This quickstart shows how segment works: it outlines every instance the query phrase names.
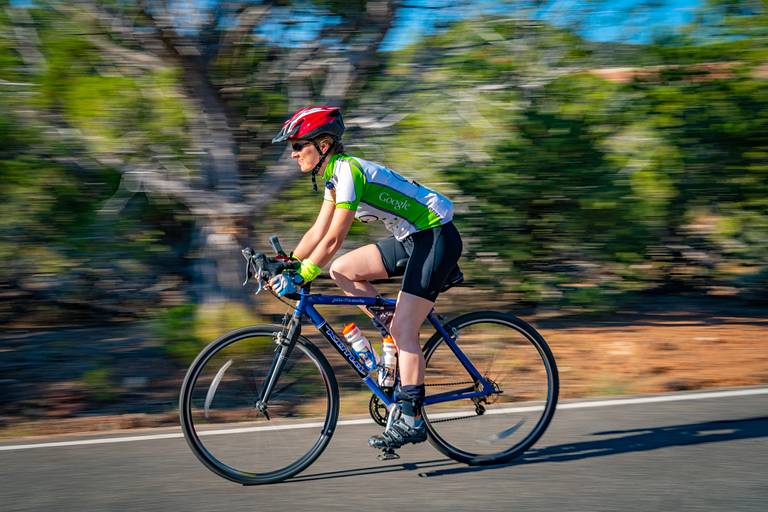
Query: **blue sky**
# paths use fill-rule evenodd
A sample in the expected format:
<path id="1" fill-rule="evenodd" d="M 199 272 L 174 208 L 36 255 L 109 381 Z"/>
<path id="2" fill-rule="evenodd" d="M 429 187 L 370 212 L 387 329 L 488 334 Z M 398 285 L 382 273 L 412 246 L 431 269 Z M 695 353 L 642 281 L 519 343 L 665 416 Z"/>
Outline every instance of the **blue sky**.
<path id="1" fill-rule="evenodd" d="M 393 26 L 382 45 L 383 51 L 396 50 L 415 42 L 422 36 L 434 33 L 440 24 L 489 13 L 518 18 L 529 18 L 543 20 L 559 26 L 571 25 L 576 21 L 582 21 L 581 36 L 596 41 L 618 41 L 634 43 L 648 43 L 656 35 L 692 21 L 695 9 L 704 4 L 705 0 L 553 0 L 541 2 L 543 7 L 534 8 L 531 1 L 477 0 L 470 2 L 458 2 L 458 9 L 456 0 L 407 0 L 406 5 L 423 7 L 401 8 Z M 259 34 L 272 40 L 281 42 L 287 46 L 295 46 L 313 38 L 326 22 L 337 23 L 339 18 L 326 16 L 308 0 L 302 6 L 302 2 L 294 2 L 293 8 L 274 8 L 272 20 L 258 29 Z M 181 20 L 183 25 L 194 31 L 196 16 L 220 0 L 169 0 L 176 14 L 193 14 L 190 18 Z M 11 5 L 22 7 L 33 5 L 35 0 L 11 0 Z M 656 4 L 653 8 L 638 9 L 650 3 Z M 584 15 L 585 8 L 590 9 L 588 17 Z M 290 19 L 292 24 L 283 24 Z"/>
<path id="2" fill-rule="evenodd" d="M 619 41 L 635 43 L 648 43 L 654 35 L 690 22 L 693 18 L 695 9 L 703 4 L 705 0 L 657 0 L 657 6 L 651 9 L 639 9 L 648 1 L 640 0 L 554 0 L 547 2 L 540 8 L 522 9 L 518 7 L 525 2 L 516 3 L 517 8 L 491 1 L 474 2 L 471 10 L 461 11 L 451 7 L 452 0 L 413 0 L 408 4 L 439 8 L 407 8 L 402 10 L 392 30 L 383 44 L 383 50 L 395 50 L 414 42 L 420 37 L 434 32 L 436 24 L 457 20 L 469 16 L 487 13 L 494 13 L 515 17 L 539 19 L 560 26 L 568 25 L 578 20 L 583 22 L 582 36 L 593 41 Z M 591 9 L 589 16 L 584 16 L 584 7 Z"/>
<path id="3" fill-rule="evenodd" d="M 476 0 L 469 2 L 450 0 L 408 0 L 406 4 L 413 7 L 400 8 L 392 28 L 383 43 L 381 49 L 387 51 L 400 49 L 417 41 L 420 37 L 434 33 L 440 26 L 450 22 L 485 14 L 542 20 L 560 26 L 571 26 L 578 21 L 582 24 L 581 36 L 596 41 L 619 41 L 633 43 L 646 43 L 651 41 L 656 34 L 676 28 L 693 20 L 695 10 L 707 0 L 586 0 L 551 0 L 543 2 L 541 7 L 533 8 L 533 2 L 522 0 Z M 271 20 L 257 29 L 260 35 L 273 41 L 278 41 L 288 46 L 298 45 L 313 39 L 324 23 L 338 22 L 340 18 L 323 16 L 321 10 L 309 1 L 305 3 L 295 2 L 292 8 L 281 8 L 273 9 Z M 656 4 L 653 8 L 640 8 L 650 3 Z"/>

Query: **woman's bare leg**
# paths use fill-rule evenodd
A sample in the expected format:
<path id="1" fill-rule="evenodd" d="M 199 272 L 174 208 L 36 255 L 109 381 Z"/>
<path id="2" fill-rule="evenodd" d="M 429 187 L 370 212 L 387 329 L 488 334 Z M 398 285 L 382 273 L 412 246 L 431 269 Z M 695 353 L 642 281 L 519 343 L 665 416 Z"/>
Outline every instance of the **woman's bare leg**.
<path id="1" fill-rule="evenodd" d="M 435 304 L 424 298 L 401 291 L 398 296 L 396 308 L 390 331 L 397 344 L 401 385 L 418 385 L 424 383 L 424 370 L 425 364 L 419 341 L 420 327 Z M 376 296 L 378 292 L 369 280 L 386 279 L 388 276 L 378 249 L 373 243 L 349 252 L 334 261 L 330 269 L 330 275 L 347 296 Z M 367 314 L 367 309 L 361 308 Z"/>
<path id="2" fill-rule="evenodd" d="M 377 289 L 368 281 L 378 279 L 386 279 L 388 275 L 379 250 L 373 243 L 349 252 L 338 258 L 333 262 L 330 268 L 330 276 L 347 296 L 370 297 L 375 297 L 378 293 Z M 360 307 L 369 316 L 366 307 Z"/>
<path id="3" fill-rule="evenodd" d="M 369 445 L 390 452 L 408 443 L 418 443 L 427 440 L 427 433 L 420 409 L 424 399 L 424 379 L 425 361 L 419 342 L 419 333 L 421 325 L 433 306 L 432 301 L 401 291 L 398 296 L 397 304 L 390 331 L 397 344 L 400 378 L 400 388 L 397 395 L 398 407 L 401 415 L 383 433 L 369 438 Z"/>
<path id="4" fill-rule="evenodd" d="M 398 347 L 399 368 L 401 385 L 420 385 L 424 384 L 425 359 L 419 341 L 419 332 L 422 324 L 433 307 L 434 303 L 421 297 L 401 291 L 398 296 L 397 304 L 390 331 Z"/>

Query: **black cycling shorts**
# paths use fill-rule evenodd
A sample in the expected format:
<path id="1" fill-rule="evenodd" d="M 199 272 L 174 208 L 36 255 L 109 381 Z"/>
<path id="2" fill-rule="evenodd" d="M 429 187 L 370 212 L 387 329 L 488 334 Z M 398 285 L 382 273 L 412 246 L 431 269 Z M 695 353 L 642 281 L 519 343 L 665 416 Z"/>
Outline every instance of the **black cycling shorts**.
<path id="1" fill-rule="evenodd" d="M 441 226 L 413 233 L 401 242 L 393 236 L 377 242 L 376 245 L 381 254 L 383 262 L 389 277 L 403 275 L 401 290 L 434 302 L 444 282 L 457 265 L 463 246 L 460 234 L 451 221 Z M 396 263 L 404 258 L 409 261 L 404 269 L 396 269 Z"/>

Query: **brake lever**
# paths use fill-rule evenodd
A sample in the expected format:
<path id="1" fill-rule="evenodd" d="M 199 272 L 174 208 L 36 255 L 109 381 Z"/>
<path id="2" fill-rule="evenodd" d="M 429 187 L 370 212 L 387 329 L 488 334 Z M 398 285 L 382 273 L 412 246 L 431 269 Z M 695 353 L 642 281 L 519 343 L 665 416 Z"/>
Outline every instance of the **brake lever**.
<path id="1" fill-rule="evenodd" d="M 250 268 L 251 270 L 253 252 L 251 248 L 246 248 L 241 250 L 242 255 L 246 260 L 245 279 L 241 286 L 245 286 L 248 282 L 250 277 Z"/>
<path id="2" fill-rule="evenodd" d="M 262 275 L 263 271 L 264 270 L 260 262 L 256 269 L 257 280 L 258 286 L 255 295 L 258 295 L 263 289 L 263 280 Z"/>
<path id="3" fill-rule="evenodd" d="M 271 263 L 267 257 L 260 253 L 256 253 L 250 247 L 240 250 L 243 256 L 246 260 L 246 274 L 243 286 L 247 284 L 252 274 L 257 279 L 257 289 L 255 293 L 257 295 L 265 289 L 264 269 L 266 265 L 268 271 L 268 275 L 275 275 L 289 266 L 285 264 L 292 261 L 291 258 L 283 253 L 276 258 L 277 261 Z M 279 249 L 279 242 L 275 241 Z M 250 273 L 253 269 L 253 274 Z"/>

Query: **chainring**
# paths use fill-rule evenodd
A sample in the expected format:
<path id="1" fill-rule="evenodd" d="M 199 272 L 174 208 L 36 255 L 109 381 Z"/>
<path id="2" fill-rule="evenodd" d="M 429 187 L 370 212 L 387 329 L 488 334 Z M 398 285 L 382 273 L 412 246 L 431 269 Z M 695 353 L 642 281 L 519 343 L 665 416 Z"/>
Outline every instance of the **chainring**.
<path id="1" fill-rule="evenodd" d="M 369 402 L 369 413 L 372 418 L 378 425 L 382 426 L 386 426 L 388 414 L 388 410 L 385 404 L 381 401 L 377 395 L 372 394 L 371 398 Z"/>

